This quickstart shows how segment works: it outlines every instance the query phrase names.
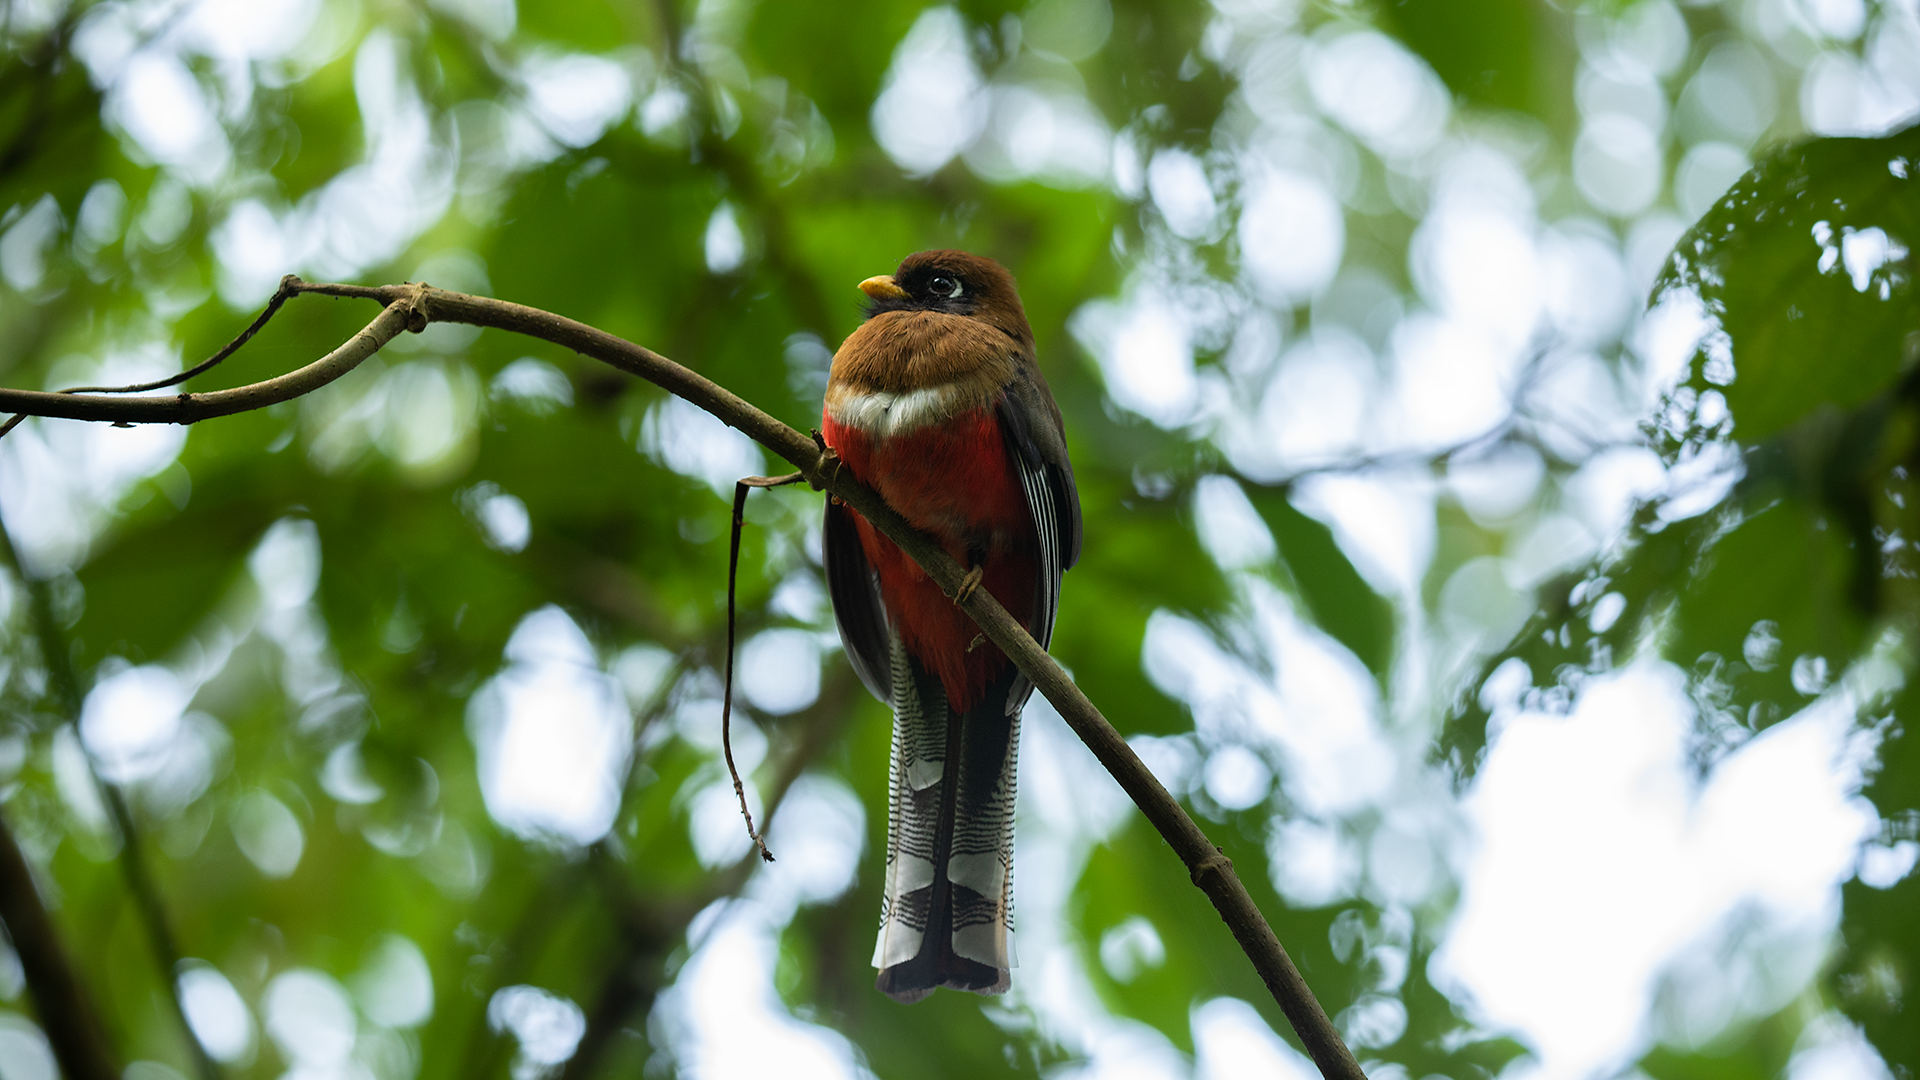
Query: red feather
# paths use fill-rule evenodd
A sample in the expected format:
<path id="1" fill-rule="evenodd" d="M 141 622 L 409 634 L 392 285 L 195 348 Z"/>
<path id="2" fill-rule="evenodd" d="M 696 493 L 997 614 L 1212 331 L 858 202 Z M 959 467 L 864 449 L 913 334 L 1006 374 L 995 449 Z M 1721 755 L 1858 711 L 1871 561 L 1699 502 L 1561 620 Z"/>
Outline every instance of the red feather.
<path id="1" fill-rule="evenodd" d="M 936 539 L 962 566 L 973 566 L 976 554 L 985 553 L 983 586 L 1029 629 L 1039 575 L 1035 527 L 994 410 L 979 409 L 902 434 L 876 440 L 860 429 L 823 417 L 822 436 L 856 477 L 878 491 L 907 521 Z M 988 682 L 1009 662 L 997 646 L 983 640 L 974 645 L 978 630 L 970 618 L 898 547 L 856 514 L 856 523 L 866 557 L 878 576 L 884 605 L 899 630 L 905 649 L 942 680 L 953 709 L 964 714 L 976 703 Z"/>

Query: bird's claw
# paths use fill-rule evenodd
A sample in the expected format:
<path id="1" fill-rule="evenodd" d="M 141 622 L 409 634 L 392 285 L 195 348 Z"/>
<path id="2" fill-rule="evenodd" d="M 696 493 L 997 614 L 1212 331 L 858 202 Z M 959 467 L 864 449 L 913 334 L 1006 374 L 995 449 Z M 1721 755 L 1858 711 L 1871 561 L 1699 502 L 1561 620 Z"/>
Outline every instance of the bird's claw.
<path id="1" fill-rule="evenodd" d="M 814 469 L 814 478 L 811 482 L 815 490 L 821 490 L 837 482 L 844 463 L 835 450 L 826 444 L 820 432 L 816 429 L 813 434 L 816 443 L 820 449 L 820 454 Z"/>
<path id="2" fill-rule="evenodd" d="M 953 600 L 956 605 L 961 605 L 968 601 L 980 585 L 984 575 L 984 568 L 976 566 L 968 571 L 953 595 Z"/>

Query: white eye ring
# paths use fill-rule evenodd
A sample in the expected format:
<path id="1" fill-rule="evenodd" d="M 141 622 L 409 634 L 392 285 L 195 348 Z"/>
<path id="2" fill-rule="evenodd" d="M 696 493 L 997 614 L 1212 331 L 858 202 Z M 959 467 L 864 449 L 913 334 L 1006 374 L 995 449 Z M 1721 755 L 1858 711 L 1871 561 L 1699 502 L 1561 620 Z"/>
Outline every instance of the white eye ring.
<path id="1" fill-rule="evenodd" d="M 964 287 L 958 279 L 942 275 L 936 277 L 929 283 L 935 294 L 947 299 L 956 299 L 963 295 Z M 943 291 L 939 288 L 942 282 L 949 284 L 951 289 Z"/>

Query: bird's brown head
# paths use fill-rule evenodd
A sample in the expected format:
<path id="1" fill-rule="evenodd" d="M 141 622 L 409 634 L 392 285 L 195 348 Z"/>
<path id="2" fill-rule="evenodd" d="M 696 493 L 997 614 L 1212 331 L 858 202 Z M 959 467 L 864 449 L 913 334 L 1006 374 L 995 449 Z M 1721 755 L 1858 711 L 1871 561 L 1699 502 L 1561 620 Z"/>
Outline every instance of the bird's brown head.
<path id="1" fill-rule="evenodd" d="M 1030 349 L 1034 340 L 1011 274 L 995 260 L 955 250 L 933 250 L 913 254 L 904 259 L 893 275 L 866 279 L 859 286 L 869 297 L 866 313 L 869 319 L 890 311 L 933 311 L 973 317 L 999 329 L 1021 345 Z"/>

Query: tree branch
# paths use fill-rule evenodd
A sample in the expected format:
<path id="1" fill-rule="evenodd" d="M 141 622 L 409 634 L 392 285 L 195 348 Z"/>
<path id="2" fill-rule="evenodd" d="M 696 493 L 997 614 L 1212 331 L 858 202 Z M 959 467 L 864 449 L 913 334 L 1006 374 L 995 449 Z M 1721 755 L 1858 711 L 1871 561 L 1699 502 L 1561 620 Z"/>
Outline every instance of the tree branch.
<path id="1" fill-rule="evenodd" d="M 120 1069 L 116 1066 L 91 999 L 61 944 L 59 933 L 42 904 L 27 863 L 4 819 L 0 819 L 0 921 L 4 922 L 19 960 L 44 1033 L 63 1074 L 69 1080 L 119 1080 Z"/>
<path id="2" fill-rule="evenodd" d="M 178 982 L 180 954 L 167 917 L 165 905 L 140 845 L 140 837 L 122 789 L 102 776 L 90 750 L 81 750 L 90 776 L 103 797 L 121 841 L 117 860 L 146 930 L 165 995 L 200 1080 L 221 1080 L 221 1071 L 193 1031 L 180 999 Z M 56 621 L 47 582 L 26 572 L 4 522 L 0 520 L 0 560 L 17 575 L 28 590 L 33 621 L 47 672 L 50 692 L 64 718 L 78 728 L 83 695 L 65 635 Z"/>
<path id="3" fill-rule="evenodd" d="M 345 375 L 404 330 L 426 327 L 417 310 L 423 286 L 392 286 L 376 291 L 344 286 L 311 287 L 295 279 L 282 285 L 293 295 L 307 291 L 329 295 L 379 299 L 388 306 L 373 322 L 326 356 L 292 372 L 257 383 L 221 391 L 160 396 L 100 396 L 81 390 L 53 392 L 0 389 L 0 412 L 127 424 L 144 423 L 187 423 L 261 408 L 305 395 Z M 214 359 L 222 359 L 251 336 L 278 307 L 275 303 L 232 346 Z"/>
<path id="4" fill-rule="evenodd" d="M 964 572 L 950 556 L 839 465 L 838 459 L 816 436 L 811 439 L 714 382 L 650 350 L 583 323 L 531 307 L 414 284 L 370 287 L 311 283 L 289 276 L 281 286 L 290 292 L 373 299 L 388 306 L 373 323 L 328 356 L 288 375 L 237 389 L 166 397 L 109 398 L 0 389 L 0 410 L 115 423 L 187 423 L 267 405 L 304 394 L 344 374 L 404 328 L 418 331 L 431 322 L 450 322 L 504 330 L 556 344 L 638 376 L 702 408 L 793 464 L 811 484 L 848 504 L 908 553 L 950 597 L 958 592 Z M 1184 862 L 1194 883 L 1208 896 L 1276 1000 L 1324 1076 L 1332 1080 L 1365 1080 L 1363 1074 L 1230 864 L 1077 686 L 987 590 L 975 589 L 961 606 L 1063 716 Z"/>

